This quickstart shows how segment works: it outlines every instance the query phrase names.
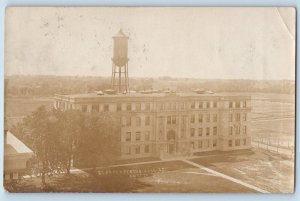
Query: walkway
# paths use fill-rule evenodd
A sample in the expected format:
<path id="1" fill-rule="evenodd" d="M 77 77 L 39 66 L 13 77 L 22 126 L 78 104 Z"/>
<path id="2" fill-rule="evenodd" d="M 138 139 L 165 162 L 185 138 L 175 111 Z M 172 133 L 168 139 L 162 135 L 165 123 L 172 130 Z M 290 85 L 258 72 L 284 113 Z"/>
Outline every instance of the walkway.
<path id="1" fill-rule="evenodd" d="M 208 172 L 216 176 L 218 176 L 231 181 L 244 186 L 246 187 L 262 193 L 269 193 L 269 192 L 259 188 L 250 184 L 248 184 L 242 181 L 229 176 L 216 171 L 203 166 L 188 160 L 180 160 L 182 161 L 189 164 L 199 168 Z"/>

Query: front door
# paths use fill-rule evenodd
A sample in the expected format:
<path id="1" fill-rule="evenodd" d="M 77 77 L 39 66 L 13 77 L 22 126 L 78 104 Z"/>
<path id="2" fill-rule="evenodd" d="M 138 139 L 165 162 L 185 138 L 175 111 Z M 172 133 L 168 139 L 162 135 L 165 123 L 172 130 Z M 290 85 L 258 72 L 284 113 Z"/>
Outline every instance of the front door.
<path id="1" fill-rule="evenodd" d="M 168 147 L 168 152 L 169 154 L 173 154 L 174 152 L 174 144 L 169 144 Z"/>

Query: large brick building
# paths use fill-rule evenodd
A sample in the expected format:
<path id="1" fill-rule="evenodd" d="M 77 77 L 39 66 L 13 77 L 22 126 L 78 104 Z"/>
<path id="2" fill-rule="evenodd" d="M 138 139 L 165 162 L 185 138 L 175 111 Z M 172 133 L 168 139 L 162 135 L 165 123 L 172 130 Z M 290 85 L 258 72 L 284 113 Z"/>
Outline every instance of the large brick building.
<path id="1" fill-rule="evenodd" d="M 67 95 L 57 95 L 55 98 L 54 107 L 63 110 L 76 109 L 86 112 L 107 112 L 118 113 L 121 118 L 122 129 L 120 134 L 121 144 L 121 159 L 145 157 L 157 157 L 164 158 L 168 157 L 193 155 L 193 153 L 216 150 L 227 151 L 227 150 L 244 149 L 250 148 L 251 144 L 250 116 L 251 106 L 251 96 L 212 94 L 182 93 L 161 93 L 143 94 L 139 93 L 125 94 L 110 94 L 98 95 L 94 93 L 87 94 Z"/>

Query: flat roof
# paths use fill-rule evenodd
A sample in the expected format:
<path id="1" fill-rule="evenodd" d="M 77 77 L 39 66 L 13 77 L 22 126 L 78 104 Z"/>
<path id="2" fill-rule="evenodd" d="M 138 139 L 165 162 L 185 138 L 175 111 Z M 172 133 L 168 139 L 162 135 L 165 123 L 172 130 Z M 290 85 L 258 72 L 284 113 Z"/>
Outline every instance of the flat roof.
<path id="1" fill-rule="evenodd" d="M 121 94 L 122 93 L 116 94 L 108 94 L 98 95 L 95 91 L 95 93 L 71 94 L 58 94 L 54 95 L 57 97 L 61 97 L 73 99 L 80 98 L 97 98 L 106 97 L 115 98 L 113 97 L 120 98 L 139 97 L 147 97 L 149 98 L 154 97 L 152 98 L 159 97 L 245 97 L 249 98 L 252 96 L 248 95 L 242 95 L 238 93 L 215 93 L 211 94 L 207 93 L 199 94 L 194 92 L 190 92 L 182 93 L 184 92 L 176 93 L 162 93 L 164 92 L 156 93 L 148 93 L 150 94 L 136 93 L 138 92 L 133 93 Z"/>

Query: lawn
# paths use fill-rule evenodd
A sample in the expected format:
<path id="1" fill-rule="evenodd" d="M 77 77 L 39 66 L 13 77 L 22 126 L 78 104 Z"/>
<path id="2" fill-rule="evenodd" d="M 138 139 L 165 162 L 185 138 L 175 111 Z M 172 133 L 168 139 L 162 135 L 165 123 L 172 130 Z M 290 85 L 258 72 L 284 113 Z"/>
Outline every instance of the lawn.
<path id="1" fill-rule="evenodd" d="M 200 164 L 217 171 L 230 176 L 241 180 L 247 183 L 258 187 L 271 192 L 282 192 L 284 193 L 293 192 L 294 180 L 294 161 L 286 157 L 287 156 L 280 155 L 259 149 L 254 149 L 254 147 L 251 151 L 245 152 L 241 154 L 237 154 L 233 155 L 230 154 L 226 155 L 225 154 L 216 156 L 204 157 L 191 160 L 194 162 Z"/>

